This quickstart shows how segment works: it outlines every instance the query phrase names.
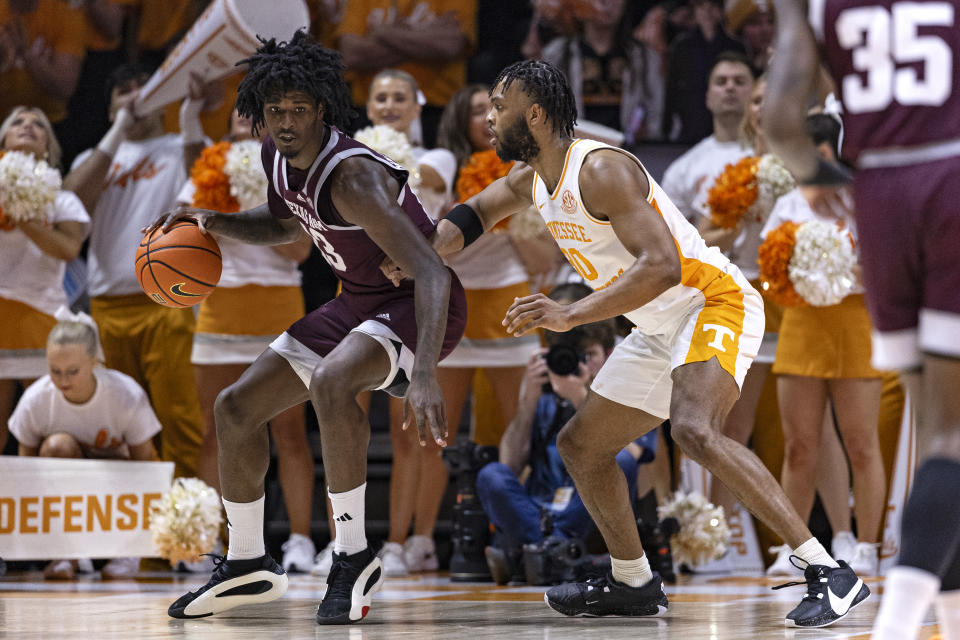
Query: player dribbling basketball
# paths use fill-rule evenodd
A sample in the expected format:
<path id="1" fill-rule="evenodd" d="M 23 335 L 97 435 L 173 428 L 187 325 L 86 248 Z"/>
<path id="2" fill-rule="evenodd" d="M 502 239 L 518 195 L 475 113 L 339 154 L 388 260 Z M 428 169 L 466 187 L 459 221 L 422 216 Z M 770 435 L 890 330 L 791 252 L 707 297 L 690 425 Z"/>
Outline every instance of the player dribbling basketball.
<path id="1" fill-rule="evenodd" d="M 288 43 L 266 42 L 249 61 L 248 72 L 239 89 L 237 109 L 252 118 L 254 130 L 267 126 L 261 157 L 269 180 L 267 205 L 231 215 L 186 208 L 163 217 L 155 224 L 170 225 L 178 218 L 193 217 L 205 230 L 257 244 L 282 244 L 306 230 L 342 282 L 343 294 L 295 323 L 271 345 L 237 381 L 220 394 L 215 405 L 222 491 L 229 525 L 229 550 L 206 585 L 171 604 L 169 615 L 179 618 L 203 617 L 243 604 L 271 601 L 285 593 L 287 582 L 283 569 L 265 552 L 263 536 L 264 476 L 270 459 L 266 422 L 276 414 L 309 398 L 313 402 L 320 424 L 325 469 L 336 528 L 336 545 L 327 590 L 316 614 L 318 624 L 344 624 L 362 621 L 383 578 L 382 564 L 367 543 L 364 528 L 364 497 L 369 423 L 354 398 L 363 390 L 380 389 L 403 396 L 423 442 L 430 438 L 444 445 L 446 419 L 435 367 L 439 359 L 451 351 L 463 333 L 466 305 L 461 285 L 428 244 L 435 227 L 408 186 L 406 170 L 340 132 L 350 115 L 350 93 L 343 79 L 339 55 L 314 43 L 300 30 Z M 418 280 L 396 289 L 378 267 L 387 255 Z"/>

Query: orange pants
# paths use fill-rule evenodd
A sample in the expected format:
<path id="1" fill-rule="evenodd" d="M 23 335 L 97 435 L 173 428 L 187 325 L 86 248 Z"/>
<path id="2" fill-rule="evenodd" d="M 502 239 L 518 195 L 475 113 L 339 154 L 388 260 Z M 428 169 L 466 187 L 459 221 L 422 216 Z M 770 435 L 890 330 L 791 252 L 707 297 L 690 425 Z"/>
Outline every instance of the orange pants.
<path id="1" fill-rule="evenodd" d="M 107 366 L 132 376 L 145 390 L 162 427 L 158 449 L 162 460 L 175 462 L 175 477 L 196 476 L 198 455 L 204 432 L 204 425 L 190 361 L 194 324 L 193 310 L 168 308 L 155 303 L 142 294 L 124 296 L 99 297 L 91 299 L 91 314 L 98 324 Z"/>

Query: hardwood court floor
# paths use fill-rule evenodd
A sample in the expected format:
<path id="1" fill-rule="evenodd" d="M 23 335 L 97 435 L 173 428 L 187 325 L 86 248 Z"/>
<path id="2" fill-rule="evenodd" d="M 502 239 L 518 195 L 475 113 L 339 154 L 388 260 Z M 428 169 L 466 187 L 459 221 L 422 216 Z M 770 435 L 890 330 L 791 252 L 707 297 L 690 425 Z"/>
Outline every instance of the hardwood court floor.
<path id="1" fill-rule="evenodd" d="M 567 618 L 554 612 L 543 603 L 543 588 L 454 583 L 442 574 L 429 574 L 408 579 L 387 579 L 364 623 L 345 627 L 321 627 L 314 622 L 314 611 L 326 585 L 319 579 L 293 574 L 287 596 L 272 603 L 237 609 L 203 620 L 172 620 L 165 609 L 177 596 L 204 583 L 206 577 L 164 573 L 143 573 L 138 579 L 106 581 L 86 576 L 72 582 L 44 582 L 40 573 L 19 573 L 0 579 L 0 638 L 22 640 L 81 638 L 94 640 L 180 638 L 198 640 L 282 638 L 307 639 L 380 640 L 400 638 L 435 640 L 453 638 L 460 640 L 597 640 L 620 639 L 697 640 L 822 639 L 866 640 L 879 602 L 879 580 L 867 581 L 875 593 L 844 620 L 827 629 L 801 630 L 784 627 L 783 617 L 803 596 L 803 587 L 772 591 L 768 588 L 781 580 L 741 576 L 681 576 L 679 584 L 667 587 L 671 610 L 660 619 Z M 920 640 L 936 638 L 936 628 L 931 617 Z"/>

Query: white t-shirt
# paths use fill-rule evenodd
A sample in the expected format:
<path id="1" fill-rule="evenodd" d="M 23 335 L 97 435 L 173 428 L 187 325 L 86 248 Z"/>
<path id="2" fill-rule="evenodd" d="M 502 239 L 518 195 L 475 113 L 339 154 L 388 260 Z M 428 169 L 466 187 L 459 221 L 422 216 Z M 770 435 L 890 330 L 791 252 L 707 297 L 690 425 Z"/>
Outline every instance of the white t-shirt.
<path id="1" fill-rule="evenodd" d="M 66 263 L 45 253 L 18 227 L 8 232 L 0 232 L 0 297 L 21 302 L 52 316 L 59 306 L 68 304 L 63 285 L 63 279 Z M 47 220 L 51 224 L 72 221 L 89 224 L 90 219 L 84 206 L 76 195 L 67 191 L 59 191 L 48 212 Z"/>
<path id="2" fill-rule="evenodd" d="M 52 382 L 49 375 L 43 376 L 27 388 L 9 420 L 9 428 L 19 442 L 29 447 L 39 447 L 45 438 L 56 433 L 68 433 L 78 440 L 89 457 L 129 457 L 127 445 L 140 445 L 161 431 L 161 426 L 149 403 L 146 393 L 132 378 L 116 370 L 97 367 L 93 370 L 98 384 L 91 399 L 83 404 L 75 404 L 68 401 Z"/>
<path id="3" fill-rule="evenodd" d="M 454 182 L 457 171 L 457 164 L 455 156 L 448 149 L 438 148 L 428 150 L 421 147 L 414 147 L 413 154 L 417 166 L 428 166 L 437 172 L 444 182 L 445 189 L 442 193 L 431 189 L 413 189 L 415 193 L 423 206 L 425 211 L 434 221 L 446 214 L 454 200 L 453 192 Z"/>
<path id="4" fill-rule="evenodd" d="M 263 286 L 301 286 L 301 274 L 295 261 L 281 255 L 269 246 L 252 244 L 213 233 L 221 251 L 223 260 L 221 276 L 217 287 L 235 288 L 251 284 Z M 184 185 L 177 197 L 177 202 L 192 205 L 196 185 L 189 179 Z"/>
<path id="5" fill-rule="evenodd" d="M 664 174 L 661 184 L 663 190 L 686 218 L 696 226 L 699 217 L 708 214 L 707 195 L 715 180 L 723 171 L 726 166 L 752 154 L 752 149 L 743 146 L 738 142 L 719 142 L 711 135 L 698 143 L 670 164 Z"/>
<path id="6" fill-rule="evenodd" d="M 760 234 L 761 240 L 765 240 L 768 234 L 784 223 L 790 221 L 799 224 L 810 221 L 817 220 L 830 223 L 837 223 L 835 219 L 822 216 L 810 207 L 806 199 L 802 194 L 799 188 L 795 188 L 777 200 Z M 850 234 L 856 247 L 860 246 L 857 241 L 858 235 L 853 217 L 849 217 L 843 221 L 844 227 Z M 864 293 L 863 285 L 858 282 L 850 293 L 855 294 Z"/>
<path id="7" fill-rule="evenodd" d="M 167 134 L 162 136 L 142 141 L 126 141 L 121 144 L 114 158 L 101 195 L 94 210 L 88 256 L 89 264 L 89 293 L 91 297 L 106 295 L 126 295 L 142 292 L 135 274 L 134 263 L 137 248 L 143 236 L 141 229 L 155 221 L 159 215 L 175 206 L 176 197 L 187 178 L 183 163 L 183 143 L 180 135 Z M 74 168 L 86 160 L 92 149 L 81 154 L 73 163 Z"/>

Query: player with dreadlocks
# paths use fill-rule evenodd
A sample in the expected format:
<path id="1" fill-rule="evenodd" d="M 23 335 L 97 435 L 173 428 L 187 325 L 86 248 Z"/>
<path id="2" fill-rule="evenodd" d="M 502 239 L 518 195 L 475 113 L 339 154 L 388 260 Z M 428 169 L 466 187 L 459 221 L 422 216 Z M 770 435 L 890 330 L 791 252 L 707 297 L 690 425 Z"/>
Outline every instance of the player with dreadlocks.
<path id="1" fill-rule="evenodd" d="M 711 471 L 748 508 L 795 549 L 795 554 L 816 573 L 816 585 L 808 581 L 808 595 L 787 618 L 788 625 L 821 626 L 835 622 L 870 592 L 847 566 L 838 566 L 803 523 L 771 474 L 750 450 L 719 432 L 726 416 L 737 399 L 746 372 L 758 351 L 764 329 L 763 301 L 733 263 L 705 243 L 639 161 L 626 151 L 595 141 L 572 138 L 576 114 L 573 96 L 562 73 L 542 61 L 523 61 L 505 68 L 493 85 L 488 119 L 500 158 L 519 161 L 506 176 L 456 208 L 440 222 L 432 244 L 442 257 L 459 250 L 509 215 L 535 204 L 565 256 L 596 293 L 565 306 L 539 293 L 513 301 L 502 322 L 510 334 L 525 335 L 541 327 L 557 332 L 623 314 L 637 327 L 613 352 L 593 381 L 588 396 L 558 435 L 558 449 L 611 553 L 612 572 L 598 579 L 554 587 L 544 595 L 548 606 L 565 615 L 658 616 L 667 611 L 667 599 L 642 550 L 625 481 L 615 457 L 624 446 L 670 418 L 673 437 L 687 455 Z M 383 267 L 395 282 L 402 282 L 403 271 L 388 263 Z M 831 597 L 815 598 L 829 586 Z"/>
<path id="2" fill-rule="evenodd" d="M 428 244 L 436 228 L 409 187 L 405 169 L 350 138 L 340 130 L 352 112 L 339 58 L 298 31 L 288 43 L 267 41 L 247 63 L 249 70 L 238 91 L 238 111 L 269 131 L 262 144 L 262 164 L 269 181 L 267 203 L 252 210 L 227 215 L 189 208 L 168 213 L 155 223 L 166 227 L 184 216 L 196 220 L 202 230 L 257 244 L 289 243 L 306 230 L 342 282 L 342 295 L 296 322 L 269 346 L 236 382 L 222 391 L 215 402 L 220 478 L 229 531 L 229 550 L 206 585 L 177 599 L 168 610 L 176 618 L 203 617 L 241 605 L 271 601 L 286 592 L 287 576 L 265 550 L 263 535 L 264 478 L 269 462 L 268 421 L 277 414 L 310 398 L 320 422 L 324 466 L 336 529 L 333 563 L 315 620 L 322 624 L 345 624 L 362 620 L 383 580 L 381 560 L 369 547 L 365 534 L 364 500 L 369 423 L 355 399 L 360 392 L 377 388 L 404 397 L 405 428 L 409 409 L 423 444 L 428 437 L 445 446 L 446 417 L 436 373 L 437 362 L 454 348 L 465 328 L 466 306 L 463 288 Z M 395 288 L 378 267 L 387 256 L 416 277 L 418 284 Z"/>

